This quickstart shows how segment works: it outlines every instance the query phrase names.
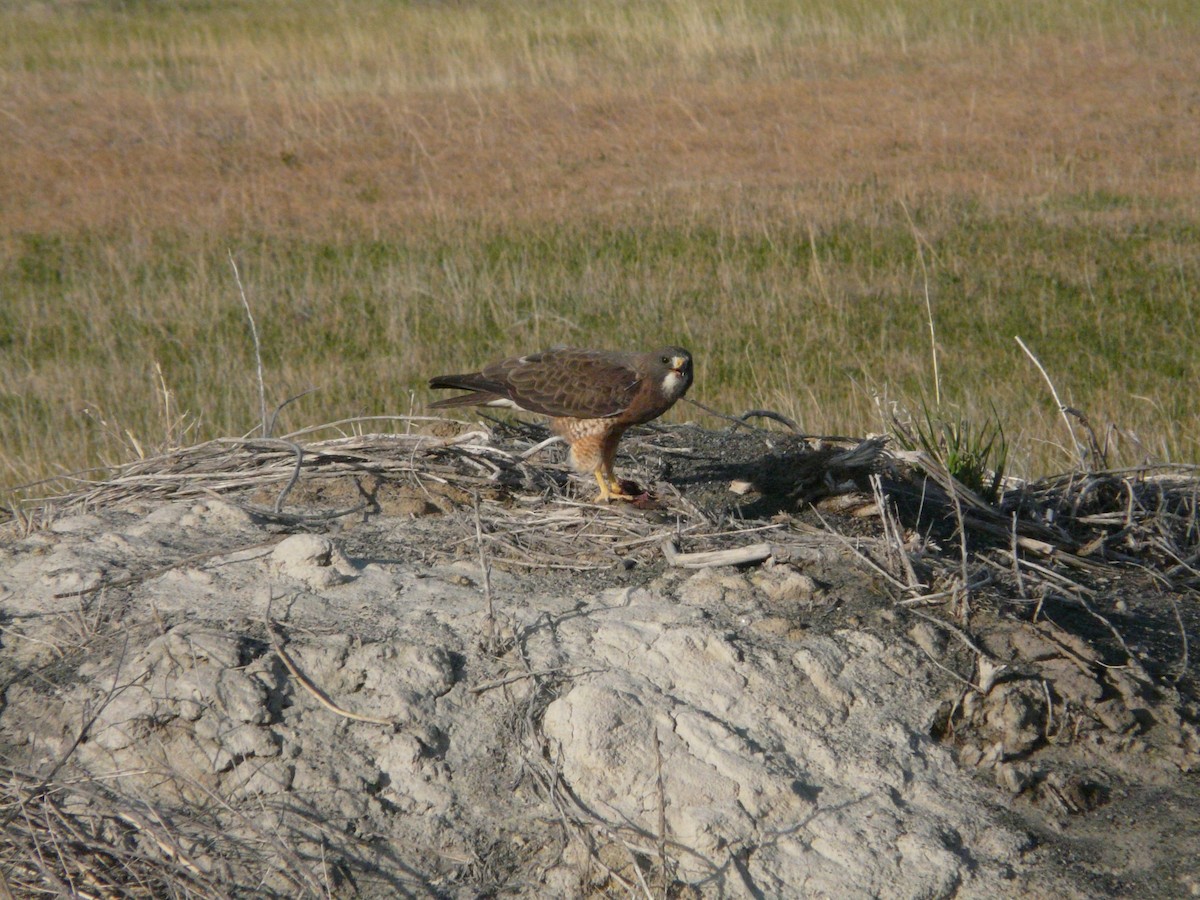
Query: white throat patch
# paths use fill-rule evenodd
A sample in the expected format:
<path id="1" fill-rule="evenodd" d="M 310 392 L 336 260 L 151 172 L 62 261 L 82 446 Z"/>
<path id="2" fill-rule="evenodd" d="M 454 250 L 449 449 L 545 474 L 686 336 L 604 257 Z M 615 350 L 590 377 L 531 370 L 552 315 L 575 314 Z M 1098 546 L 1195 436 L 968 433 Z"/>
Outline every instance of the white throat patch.
<path id="1" fill-rule="evenodd" d="M 672 370 L 667 373 L 662 382 L 662 386 L 663 394 L 669 399 L 673 400 L 678 398 L 682 393 L 686 385 L 686 381 L 682 375 Z"/>

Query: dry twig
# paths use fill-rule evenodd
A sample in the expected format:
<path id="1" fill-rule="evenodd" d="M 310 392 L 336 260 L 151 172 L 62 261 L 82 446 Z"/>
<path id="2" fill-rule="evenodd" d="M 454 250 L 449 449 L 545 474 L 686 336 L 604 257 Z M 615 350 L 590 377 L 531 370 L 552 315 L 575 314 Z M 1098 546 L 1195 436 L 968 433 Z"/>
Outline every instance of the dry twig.
<path id="1" fill-rule="evenodd" d="M 399 723 L 392 720 L 355 713 L 344 709 L 338 705 L 303 673 L 285 650 L 278 639 L 276 623 L 271 619 L 270 610 L 274 598 L 272 593 L 268 600 L 267 610 L 264 614 L 264 623 L 272 648 L 290 673 L 302 687 L 312 695 L 321 705 L 338 715 L 351 720 L 391 727 L 399 727 Z"/>

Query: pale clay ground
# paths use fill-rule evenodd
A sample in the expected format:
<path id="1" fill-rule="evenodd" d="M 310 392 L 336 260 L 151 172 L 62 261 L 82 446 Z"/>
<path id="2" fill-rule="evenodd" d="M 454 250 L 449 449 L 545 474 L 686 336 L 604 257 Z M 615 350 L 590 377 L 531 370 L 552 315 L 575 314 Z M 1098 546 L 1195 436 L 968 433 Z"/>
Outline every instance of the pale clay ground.
<path id="1" fill-rule="evenodd" d="M 679 897 L 1183 897 L 1200 895 L 1200 790 L 1195 774 L 1199 745 L 1182 697 L 1088 660 L 1088 647 L 1065 634 L 1000 616 L 975 624 L 975 636 L 1022 677 L 995 679 L 985 695 L 963 687 L 958 643 L 950 631 L 893 605 L 854 558 L 835 542 L 788 562 L 687 571 L 656 564 L 596 573 L 481 570 L 471 509 L 411 518 L 359 514 L 310 533 L 294 533 L 248 514 L 231 499 L 138 504 L 57 518 L 44 530 L 0 544 L 4 703 L 0 716 L 0 752 L 12 767 L 40 777 L 67 753 L 89 715 L 99 714 L 56 777 L 86 781 L 171 825 L 188 864 L 233 894 L 368 896 L 625 896 L 611 869 L 640 892 L 632 858 L 655 893 L 665 856 Z M 336 706 L 389 724 L 350 719 L 322 704 L 281 660 L 265 625 L 268 608 L 290 662 Z M 1055 699 L 1048 722 L 1043 683 Z M 1073 741 L 1061 733 L 1072 715 Z"/>

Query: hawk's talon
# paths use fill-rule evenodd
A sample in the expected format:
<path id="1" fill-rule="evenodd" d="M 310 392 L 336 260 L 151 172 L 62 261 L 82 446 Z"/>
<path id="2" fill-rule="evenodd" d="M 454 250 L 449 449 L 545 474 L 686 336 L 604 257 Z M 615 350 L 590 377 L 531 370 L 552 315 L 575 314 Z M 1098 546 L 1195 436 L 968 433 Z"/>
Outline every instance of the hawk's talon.
<path id="1" fill-rule="evenodd" d="M 623 492 L 609 492 L 607 496 L 598 497 L 596 502 L 608 502 L 614 500 L 628 502 L 636 502 L 642 495 L 636 495 Z"/>
<path id="2" fill-rule="evenodd" d="M 600 488 L 600 493 L 595 502 L 600 503 L 605 503 L 611 500 L 620 500 L 630 502 L 635 501 L 640 495 L 627 492 L 623 487 L 621 481 L 609 473 L 605 472 L 599 468 L 593 473 Z"/>

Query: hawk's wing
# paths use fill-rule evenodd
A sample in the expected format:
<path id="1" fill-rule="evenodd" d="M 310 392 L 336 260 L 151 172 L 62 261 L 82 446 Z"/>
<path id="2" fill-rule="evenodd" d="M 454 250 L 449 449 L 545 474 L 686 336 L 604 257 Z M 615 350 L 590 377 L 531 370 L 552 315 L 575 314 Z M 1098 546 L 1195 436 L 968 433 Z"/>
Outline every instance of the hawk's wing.
<path id="1" fill-rule="evenodd" d="M 502 393 L 523 409 L 541 414 L 579 418 L 599 418 L 615 416 L 627 408 L 642 379 L 626 355 L 587 350 L 555 349 L 487 366 L 481 374 L 494 379 L 506 389 Z"/>
<path id="2" fill-rule="evenodd" d="M 455 376 L 442 376 L 431 381 L 431 386 L 457 388 L 474 392 L 474 396 L 451 398 L 433 405 L 450 405 L 455 402 L 484 404 L 499 398 L 506 398 L 523 410 L 556 417 L 603 418 L 615 416 L 627 409 L 641 381 L 629 354 L 564 348 L 549 350 L 488 365 L 481 372 Z"/>

